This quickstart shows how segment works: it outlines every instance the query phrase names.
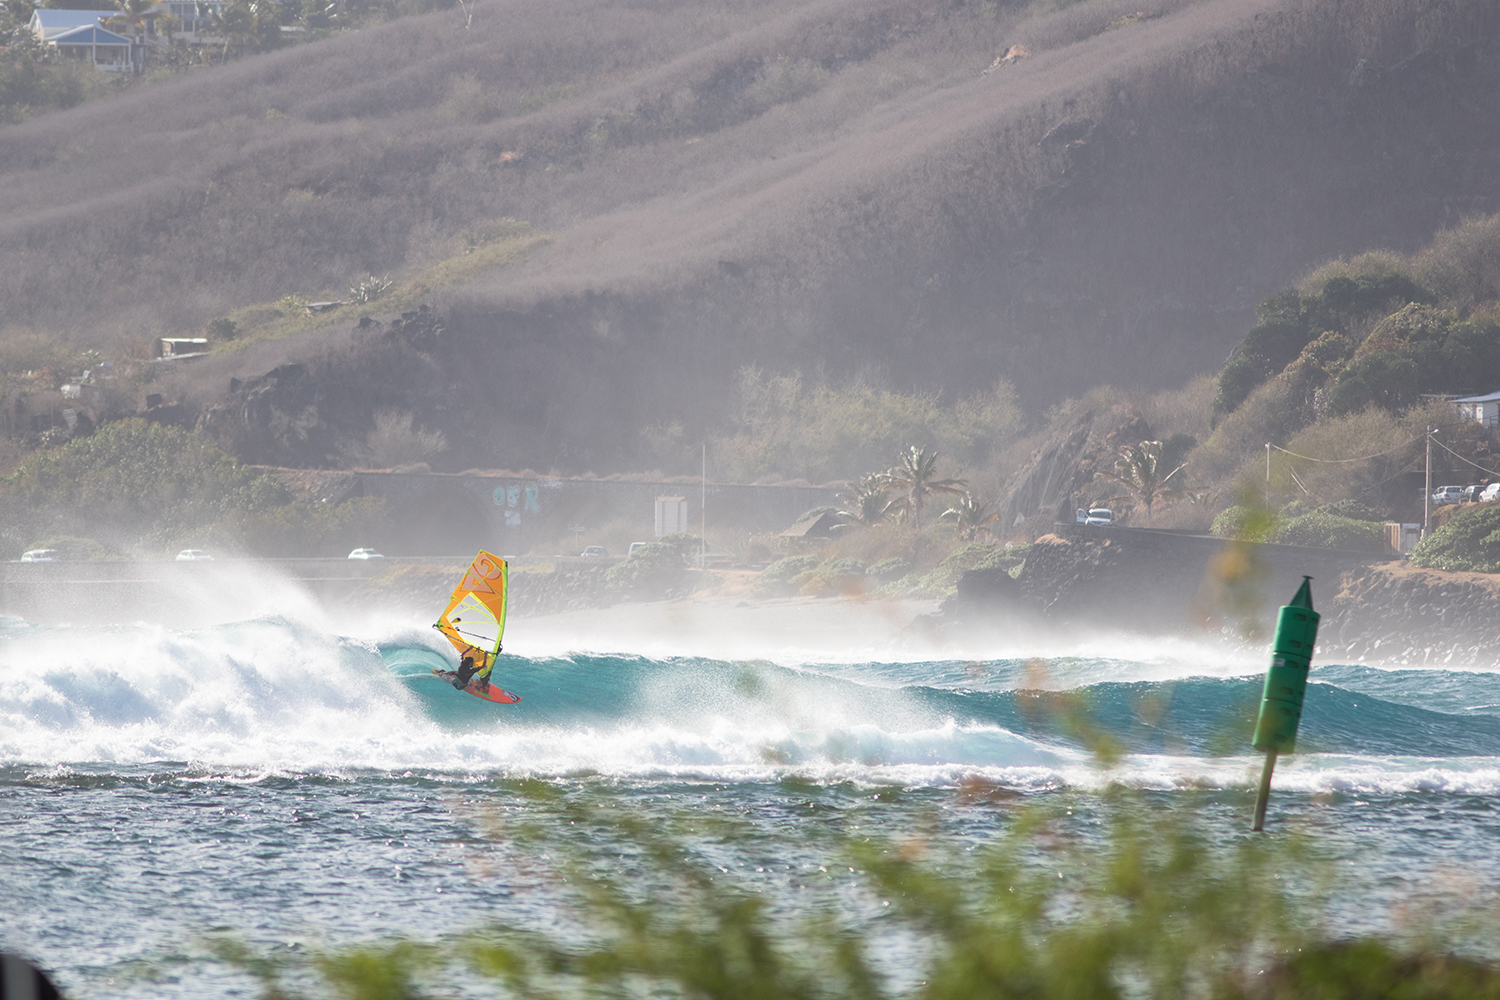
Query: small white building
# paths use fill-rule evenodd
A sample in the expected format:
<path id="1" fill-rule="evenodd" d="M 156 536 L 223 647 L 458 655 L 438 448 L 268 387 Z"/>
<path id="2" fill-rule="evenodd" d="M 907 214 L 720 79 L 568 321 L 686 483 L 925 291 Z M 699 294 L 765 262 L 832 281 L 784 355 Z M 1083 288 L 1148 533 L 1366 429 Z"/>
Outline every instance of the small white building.
<path id="1" fill-rule="evenodd" d="M 1460 410 L 1464 419 L 1474 421 L 1487 428 L 1500 428 L 1500 390 L 1488 394 L 1457 398 L 1450 401 Z"/>
<path id="2" fill-rule="evenodd" d="M 687 503 L 685 497 L 657 496 L 655 500 L 655 535 L 659 538 L 669 534 L 687 531 Z"/>

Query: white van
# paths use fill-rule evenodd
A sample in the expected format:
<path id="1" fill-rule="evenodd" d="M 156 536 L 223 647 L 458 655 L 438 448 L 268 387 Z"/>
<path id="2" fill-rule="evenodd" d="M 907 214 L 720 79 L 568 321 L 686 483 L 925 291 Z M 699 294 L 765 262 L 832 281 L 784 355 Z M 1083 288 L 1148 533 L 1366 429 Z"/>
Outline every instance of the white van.
<path id="1" fill-rule="evenodd" d="M 23 553 L 20 560 L 22 562 L 51 562 L 58 561 L 58 554 L 57 550 L 47 549 L 40 549 L 36 550 L 31 550 Z"/>

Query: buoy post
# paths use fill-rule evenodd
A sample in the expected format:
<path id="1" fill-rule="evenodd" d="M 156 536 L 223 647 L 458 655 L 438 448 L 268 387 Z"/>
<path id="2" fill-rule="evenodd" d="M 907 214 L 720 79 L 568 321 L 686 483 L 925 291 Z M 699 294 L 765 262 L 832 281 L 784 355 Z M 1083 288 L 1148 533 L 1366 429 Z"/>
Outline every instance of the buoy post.
<path id="1" fill-rule="evenodd" d="M 1266 676 L 1253 743 L 1255 749 L 1266 754 L 1256 801 L 1252 831 L 1262 832 L 1269 795 L 1271 779 L 1278 755 L 1294 752 L 1318 624 L 1320 617 L 1313 608 L 1310 577 L 1304 576 L 1302 584 L 1289 605 L 1280 608 L 1272 644 L 1272 661 Z"/>

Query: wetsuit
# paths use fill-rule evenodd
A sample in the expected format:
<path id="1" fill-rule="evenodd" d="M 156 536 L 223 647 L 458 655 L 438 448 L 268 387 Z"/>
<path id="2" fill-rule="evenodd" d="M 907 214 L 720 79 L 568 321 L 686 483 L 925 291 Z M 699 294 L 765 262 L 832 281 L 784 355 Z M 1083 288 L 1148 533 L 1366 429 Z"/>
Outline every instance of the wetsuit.
<path id="1" fill-rule="evenodd" d="M 475 667 L 473 656 L 465 656 L 462 660 L 456 675 L 452 683 L 455 688 L 461 690 L 465 689 L 473 676 L 479 668 Z"/>

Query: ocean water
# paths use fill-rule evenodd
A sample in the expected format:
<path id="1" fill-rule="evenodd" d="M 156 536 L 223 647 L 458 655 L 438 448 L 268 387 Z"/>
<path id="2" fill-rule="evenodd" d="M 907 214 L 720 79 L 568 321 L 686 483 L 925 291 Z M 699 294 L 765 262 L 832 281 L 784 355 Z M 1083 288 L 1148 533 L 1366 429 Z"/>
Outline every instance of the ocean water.
<path id="1" fill-rule="evenodd" d="M 839 863 L 838 837 L 850 832 L 897 837 L 917 826 L 958 843 L 981 843 L 1005 829 L 1016 802 L 1097 802 L 1109 786 L 1136 787 L 1165 801 L 1193 795 L 1230 837 L 1246 829 L 1259 761 L 1245 745 L 1265 666 L 1263 651 L 1103 636 L 1075 643 L 1016 639 L 956 656 L 863 628 L 816 630 L 816 606 L 783 633 L 759 623 L 760 644 L 701 621 L 601 636 L 514 622 L 494 679 L 524 696 L 520 706 L 494 706 L 456 692 L 429 672 L 453 663 L 441 640 L 418 622 L 338 621 L 291 601 L 288 611 L 182 629 L 147 623 L 88 628 L 0 619 L 0 947 L 37 960 L 73 998 L 249 996 L 246 978 L 207 956 L 205 940 L 223 934 L 262 948 L 314 949 L 405 935 L 425 941 L 495 921 L 544 927 L 556 917 L 553 857 L 517 831 L 561 823 L 568 802 L 597 804 L 663 825 L 686 814 L 732 822 L 740 836 L 702 840 L 726 876 L 774 895 L 818 876 L 857 889 L 860 873 Z M 1500 874 L 1500 662 L 1431 671 L 1317 663 L 1311 680 L 1298 751 L 1277 768 L 1268 835 L 1297 831 L 1363 874 L 1354 910 L 1376 930 L 1404 898 L 1458 878 L 1471 897 L 1494 893 Z M 1070 719 L 1081 715 L 1123 751 L 1112 767 L 1100 762 Z M 558 838 L 619 838 L 617 829 L 559 830 Z"/>

